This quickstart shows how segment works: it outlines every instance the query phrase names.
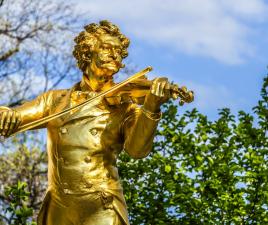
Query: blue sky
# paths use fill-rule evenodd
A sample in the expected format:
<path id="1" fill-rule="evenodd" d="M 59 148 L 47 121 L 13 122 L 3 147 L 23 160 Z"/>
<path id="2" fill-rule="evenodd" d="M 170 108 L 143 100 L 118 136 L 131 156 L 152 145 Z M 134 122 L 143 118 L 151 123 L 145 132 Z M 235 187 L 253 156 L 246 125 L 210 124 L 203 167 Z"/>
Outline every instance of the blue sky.
<path id="1" fill-rule="evenodd" d="M 183 108 L 187 109 L 197 107 L 201 112 L 206 114 L 212 119 L 217 118 L 217 108 L 230 107 L 235 114 L 239 109 L 249 111 L 258 102 L 263 77 L 267 74 L 268 56 L 268 17 L 268 1 L 260 0 L 159 0 L 138 0 L 134 1 L 114 0 L 76 0 L 76 8 L 79 13 L 86 13 L 88 23 L 97 22 L 102 19 L 107 19 L 121 26 L 121 31 L 131 39 L 131 44 L 127 61 L 138 70 L 151 65 L 155 69 L 148 77 L 165 76 L 179 85 L 185 85 L 190 89 L 194 90 L 196 98 L 194 103 Z"/>

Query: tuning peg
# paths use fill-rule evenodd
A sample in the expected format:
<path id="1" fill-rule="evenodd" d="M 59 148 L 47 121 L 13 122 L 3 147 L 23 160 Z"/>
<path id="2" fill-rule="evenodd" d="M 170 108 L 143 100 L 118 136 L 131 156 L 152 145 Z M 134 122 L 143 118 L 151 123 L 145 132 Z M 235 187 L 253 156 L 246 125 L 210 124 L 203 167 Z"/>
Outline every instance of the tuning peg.
<path id="1" fill-rule="evenodd" d="M 181 90 L 186 93 L 187 91 L 187 89 L 184 85 L 183 87 L 182 85 Z"/>
<path id="2" fill-rule="evenodd" d="M 185 102 L 186 101 L 180 100 L 179 103 L 180 106 L 183 106 Z"/>

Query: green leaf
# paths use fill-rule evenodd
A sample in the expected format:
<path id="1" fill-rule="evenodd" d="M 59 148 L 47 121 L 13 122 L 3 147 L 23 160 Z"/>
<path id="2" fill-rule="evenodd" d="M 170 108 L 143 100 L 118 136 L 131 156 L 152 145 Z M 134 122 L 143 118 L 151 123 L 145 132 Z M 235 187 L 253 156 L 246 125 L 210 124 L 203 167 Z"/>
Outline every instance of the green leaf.
<path id="1" fill-rule="evenodd" d="M 169 165 L 165 165 L 165 172 L 170 173 L 171 171 L 171 166 Z"/>

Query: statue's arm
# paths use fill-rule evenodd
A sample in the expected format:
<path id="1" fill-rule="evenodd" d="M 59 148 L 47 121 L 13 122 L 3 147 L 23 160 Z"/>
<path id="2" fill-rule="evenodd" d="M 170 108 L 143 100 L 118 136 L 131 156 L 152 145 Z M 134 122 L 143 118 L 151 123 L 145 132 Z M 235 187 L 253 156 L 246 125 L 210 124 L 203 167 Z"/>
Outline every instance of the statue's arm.
<path id="1" fill-rule="evenodd" d="M 149 94 L 146 96 L 144 104 L 141 108 L 136 107 L 135 109 L 130 110 L 130 115 L 126 117 L 126 118 L 123 124 L 124 140 L 124 149 L 128 154 L 134 158 L 142 158 L 147 156 L 150 152 L 152 148 L 153 142 L 157 127 L 159 121 L 161 117 L 160 107 L 163 103 L 167 102 L 170 97 L 170 93 L 169 91 L 170 85 L 167 78 L 158 78 L 154 80 Z"/>
<path id="2" fill-rule="evenodd" d="M 35 99 L 31 101 L 26 102 L 22 105 L 13 109 L 20 114 L 21 118 L 21 124 L 19 125 L 24 125 L 34 121 L 42 118 L 48 115 L 49 108 L 48 99 L 50 95 L 50 92 L 46 92 L 46 93 L 40 95 Z"/>
<path id="3" fill-rule="evenodd" d="M 26 102 L 20 106 L 16 107 L 17 108 L 0 107 L 0 130 L 1 136 L 3 136 L 7 137 L 17 130 L 21 126 L 28 123 L 42 118 L 48 114 L 48 110 L 49 108 L 47 103 L 47 99 L 49 95 L 48 92 L 39 96 L 35 99 L 31 101 Z M 41 128 L 43 127 L 39 127 L 37 128 Z"/>
<path id="4" fill-rule="evenodd" d="M 150 152 L 152 148 L 154 138 L 159 120 L 160 120 L 161 114 L 159 113 L 151 114 L 149 115 L 147 111 L 146 112 L 142 106 L 142 108 L 132 105 L 130 110 L 125 119 L 123 123 L 124 143 L 124 149 L 131 157 L 136 158 L 143 158 L 147 156 Z"/>

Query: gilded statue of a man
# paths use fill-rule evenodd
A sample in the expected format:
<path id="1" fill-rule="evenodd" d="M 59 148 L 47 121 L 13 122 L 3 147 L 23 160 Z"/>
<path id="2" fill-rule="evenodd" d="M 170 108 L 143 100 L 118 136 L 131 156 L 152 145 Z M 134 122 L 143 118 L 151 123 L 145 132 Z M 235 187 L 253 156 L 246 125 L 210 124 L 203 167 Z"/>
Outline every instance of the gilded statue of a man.
<path id="1" fill-rule="evenodd" d="M 127 152 L 130 156 L 136 159 L 145 157 L 150 153 L 157 125 L 161 117 L 160 106 L 170 98 L 169 94 L 165 90 L 170 84 L 166 78 L 159 78 L 154 80 L 142 107 L 132 102 L 124 102 L 118 105 L 110 105 L 104 100 L 98 100 L 93 104 L 84 106 L 38 127 L 47 129 L 48 177 L 48 188 L 38 218 L 38 225 L 129 225 L 126 206 L 116 164 L 117 156 L 123 151 Z M 26 124 L 64 110 L 91 98 L 97 94 L 114 86 L 113 77 L 123 66 L 122 61 L 128 54 L 127 50 L 130 40 L 122 34 L 117 26 L 107 21 L 102 21 L 98 24 L 89 24 L 75 39 L 75 45 L 73 53 L 79 67 L 83 73 L 81 81 L 69 89 L 49 91 L 26 103 L 16 108 L 2 107 L 0 115 L 0 129 L 1 135 L 7 137 Z"/>

